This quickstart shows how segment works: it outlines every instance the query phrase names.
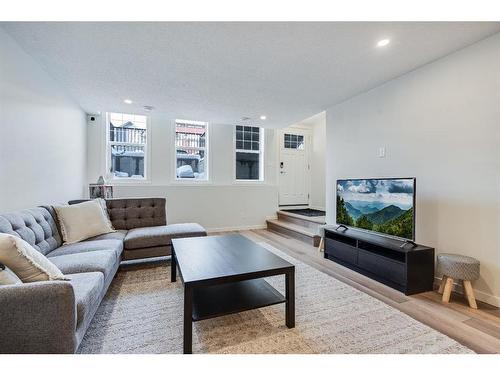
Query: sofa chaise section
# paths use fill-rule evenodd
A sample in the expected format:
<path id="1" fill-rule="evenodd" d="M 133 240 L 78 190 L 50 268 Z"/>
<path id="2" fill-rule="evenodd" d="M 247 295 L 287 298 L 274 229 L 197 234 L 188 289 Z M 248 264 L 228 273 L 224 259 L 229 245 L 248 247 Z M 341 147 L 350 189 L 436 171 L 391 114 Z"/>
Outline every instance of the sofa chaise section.
<path id="1" fill-rule="evenodd" d="M 167 255 L 170 255 L 171 251 L 172 239 L 183 237 L 195 237 L 206 236 L 206 231 L 201 225 L 194 223 L 182 223 L 180 224 L 174 224 L 142 228 L 134 228 L 129 230 L 124 240 L 125 251 L 131 253 L 138 250 L 146 250 L 166 246 Z"/>
<path id="2" fill-rule="evenodd" d="M 176 238 L 207 236 L 206 230 L 201 225 L 193 223 L 167 224 L 166 203 L 166 198 L 114 198 L 105 200 L 108 214 L 113 226 L 118 232 L 97 236 L 94 240 L 102 240 L 112 238 L 123 238 L 123 260 L 139 259 L 171 255 L 171 239 Z M 69 204 L 81 203 L 86 200 L 71 200 Z"/>

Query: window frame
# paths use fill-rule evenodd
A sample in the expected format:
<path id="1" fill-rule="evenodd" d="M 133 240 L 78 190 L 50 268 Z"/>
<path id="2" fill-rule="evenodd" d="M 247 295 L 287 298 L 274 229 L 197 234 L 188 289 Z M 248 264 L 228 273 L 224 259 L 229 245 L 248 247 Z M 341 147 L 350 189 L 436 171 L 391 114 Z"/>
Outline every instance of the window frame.
<path id="1" fill-rule="evenodd" d="M 210 154 L 210 131 L 211 127 L 209 122 L 205 121 L 194 120 L 178 119 L 174 119 L 172 122 L 172 129 L 173 161 L 172 178 L 172 182 L 178 184 L 211 184 L 210 166 L 211 159 Z M 176 131 L 177 123 L 182 121 L 196 123 L 200 125 L 204 125 L 206 130 L 205 133 L 205 147 L 203 148 L 199 147 L 198 149 L 205 151 L 205 179 L 189 178 L 181 178 L 177 177 L 177 150 L 178 148 L 176 144 Z"/>
<path id="2" fill-rule="evenodd" d="M 243 125 L 234 125 L 233 128 L 233 182 L 237 184 L 260 184 L 265 183 L 265 128 L 257 126 Z M 236 171 L 237 161 L 237 152 L 248 153 L 254 153 L 259 154 L 259 179 L 238 179 Z M 253 150 L 237 149 L 236 144 L 236 136 L 237 126 L 246 126 L 255 127 L 259 128 L 259 150 L 257 151 Z"/>
<path id="3" fill-rule="evenodd" d="M 105 113 L 104 119 L 105 121 L 104 127 L 105 137 L 105 176 L 108 176 L 108 180 L 114 184 L 132 184 L 136 183 L 141 184 L 151 182 L 150 174 L 151 166 L 150 144 L 151 140 L 151 119 L 149 115 L 136 113 L 114 112 L 110 111 Z M 118 113 L 122 114 L 142 116 L 146 118 L 146 143 L 143 145 L 144 149 L 144 177 L 140 178 L 134 177 L 118 177 L 111 171 L 112 165 L 112 156 L 111 149 L 113 145 L 126 145 L 137 146 L 138 144 L 123 142 L 110 141 L 110 127 L 111 113 Z"/>

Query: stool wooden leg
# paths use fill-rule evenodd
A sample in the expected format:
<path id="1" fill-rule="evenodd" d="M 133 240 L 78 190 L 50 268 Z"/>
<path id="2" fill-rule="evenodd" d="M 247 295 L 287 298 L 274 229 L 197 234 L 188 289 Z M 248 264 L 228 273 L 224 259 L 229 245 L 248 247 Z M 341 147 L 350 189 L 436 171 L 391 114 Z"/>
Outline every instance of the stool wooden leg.
<path id="1" fill-rule="evenodd" d="M 438 291 L 439 294 L 443 294 L 446 282 L 447 276 L 443 275 L 441 281 Z"/>
<path id="2" fill-rule="evenodd" d="M 447 276 L 445 284 L 442 298 L 442 302 L 447 303 L 449 302 L 453 285 L 453 278 Z"/>
<path id="3" fill-rule="evenodd" d="M 477 306 L 475 298 L 473 288 L 472 290 L 471 282 L 468 280 L 463 280 L 464 291 L 470 307 L 474 309 L 477 309 Z"/>
<path id="4" fill-rule="evenodd" d="M 324 250 L 324 237 L 321 237 L 320 242 L 318 247 L 318 251 L 320 252 Z"/>

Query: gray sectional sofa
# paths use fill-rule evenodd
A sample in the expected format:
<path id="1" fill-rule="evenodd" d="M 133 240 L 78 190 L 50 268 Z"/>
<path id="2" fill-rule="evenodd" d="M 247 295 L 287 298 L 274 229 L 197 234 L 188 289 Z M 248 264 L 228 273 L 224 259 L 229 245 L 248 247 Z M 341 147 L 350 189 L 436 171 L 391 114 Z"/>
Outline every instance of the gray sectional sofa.
<path id="1" fill-rule="evenodd" d="M 48 281 L 0 286 L 0 353 L 75 353 L 98 307 L 114 277 L 122 259 L 134 259 L 171 254 L 171 238 L 205 236 L 206 232 L 200 225 L 192 223 L 166 225 L 165 198 L 140 198 L 138 199 L 111 199 L 106 202 L 110 218 L 117 232 L 102 235 L 75 244 L 63 245 L 53 208 L 49 206 L 39 207 L 9 214 L 0 214 L 0 232 L 19 236 L 51 260 L 70 280 L 66 281 Z"/>

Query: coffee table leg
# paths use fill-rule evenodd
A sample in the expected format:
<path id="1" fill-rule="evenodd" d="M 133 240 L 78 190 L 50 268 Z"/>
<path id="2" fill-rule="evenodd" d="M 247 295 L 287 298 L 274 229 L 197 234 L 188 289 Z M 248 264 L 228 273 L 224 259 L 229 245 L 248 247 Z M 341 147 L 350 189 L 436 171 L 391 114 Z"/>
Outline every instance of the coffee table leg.
<path id="1" fill-rule="evenodd" d="M 192 354 L 192 299 L 193 295 L 191 286 L 185 284 L 184 289 L 184 321 L 183 326 L 184 330 L 183 343 L 183 350 L 184 354 Z"/>
<path id="2" fill-rule="evenodd" d="M 285 308 L 286 312 L 286 326 L 289 328 L 295 328 L 295 279 L 294 275 L 295 273 L 293 268 L 292 270 L 286 273 L 285 279 L 286 287 L 285 285 L 286 293 L 286 304 Z"/>
<path id="3" fill-rule="evenodd" d="M 177 268 L 175 254 L 174 250 L 172 248 L 171 261 L 171 282 L 175 282 L 176 280 L 176 272 Z"/>

